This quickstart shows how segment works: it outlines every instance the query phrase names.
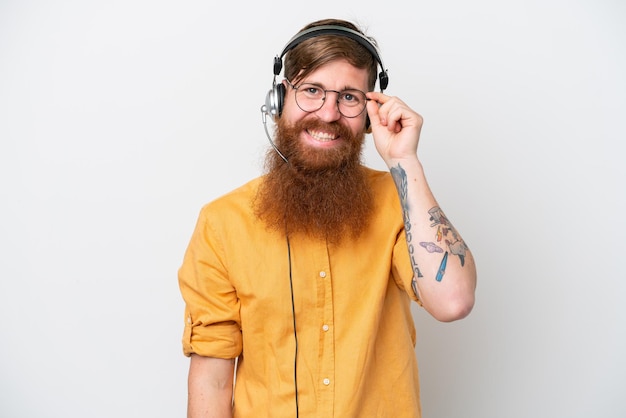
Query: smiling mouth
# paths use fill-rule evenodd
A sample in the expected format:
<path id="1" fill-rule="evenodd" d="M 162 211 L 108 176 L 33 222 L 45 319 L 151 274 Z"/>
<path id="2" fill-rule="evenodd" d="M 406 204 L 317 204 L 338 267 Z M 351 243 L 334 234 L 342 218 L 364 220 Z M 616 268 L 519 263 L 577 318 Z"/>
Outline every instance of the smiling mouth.
<path id="1" fill-rule="evenodd" d="M 311 130 L 307 130 L 307 133 L 314 139 L 320 142 L 329 142 L 334 140 L 337 139 L 337 135 L 331 133 L 319 131 Z"/>

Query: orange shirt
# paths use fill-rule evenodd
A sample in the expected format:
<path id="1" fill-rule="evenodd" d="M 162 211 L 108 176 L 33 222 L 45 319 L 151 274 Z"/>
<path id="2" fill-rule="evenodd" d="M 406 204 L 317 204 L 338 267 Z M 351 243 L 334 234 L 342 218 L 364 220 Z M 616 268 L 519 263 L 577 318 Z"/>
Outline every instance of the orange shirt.
<path id="1" fill-rule="evenodd" d="M 183 353 L 222 358 L 239 358 L 234 393 L 234 417 L 294 417 L 296 409 L 294 368 L 297 363 L 298 408 L 301 417 L 337 418 L 358 417 L 420 417 L 418 370 L 414 349 L 416 338 L 410 307 L 411 299 L 418 301 L 411 288 L 412 273 L 397 193 L 390 173 L 368 170 L 369 179 L 375 195 L 375 213 L 370 226 L 357 240 L 336 245 L 296 236 L 289 238 L 289 247 L 284 234 L 269 230 L 254 216 L 252 203 L 262 178 L 258 178 L 203 207 L 179 272 L 180 289 L 186 304 Z M 290 280 L 290 263 L 293 288 L 293 310 Z"/>

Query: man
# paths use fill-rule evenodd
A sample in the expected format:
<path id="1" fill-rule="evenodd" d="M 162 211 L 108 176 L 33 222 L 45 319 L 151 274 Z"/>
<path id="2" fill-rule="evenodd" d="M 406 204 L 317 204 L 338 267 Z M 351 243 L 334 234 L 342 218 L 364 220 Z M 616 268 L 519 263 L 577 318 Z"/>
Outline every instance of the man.
<path id="1" fill-rule="evenodd" d="M 281 57 L 285 55 L 284 79 L 270 91 L 264 111 L 275 116 L 278 129 L 267 156 L 267 173 L 203 207 L 179 273 L 179 282 L 186 305 L 183 350 L 190 357 L 188 417 L 421 417 L 418 372 L 414 349 L 416 338 L 409 302 L 414 300 L 439 321 L 453 321 L 467 316 L 474 305 L 476 274 L 473 256 L 432 195 L 416 152 L 423 118 L 399 99 L 375 91 L 378 64 L 382 70 L 377 79 L 383 90 L 388 80 L 373 40 L 364 36 L 355 25 L 338 19 L 313 22 L 293 38 L 275 64 L 275 77 L 281 70 Z M 377 150 L 389 168 L 389 172 L 374 171 L 361 165 L 361 152 L 366 132 L 371 132 Z"/>

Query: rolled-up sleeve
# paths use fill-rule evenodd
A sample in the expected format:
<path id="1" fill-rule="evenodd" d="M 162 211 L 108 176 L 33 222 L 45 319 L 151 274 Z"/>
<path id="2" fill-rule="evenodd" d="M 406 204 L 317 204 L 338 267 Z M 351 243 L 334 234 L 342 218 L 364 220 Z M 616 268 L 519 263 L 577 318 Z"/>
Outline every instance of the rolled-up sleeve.
<path id="1" fill-rule="evenodd" d="M 180 290 L 185 303 L 185 323 L 182 343 L 184 354 L 188 356 L 194 353 L 204 356 L 223 358 L 234 358 L 240 355 L 242 348 L 242 341 L 239 300 L 235 289 L 229 279 L 225 253 L 221 244 L 223 237 L 220 232 L 211 226 L 210 210 L 205 206 L 200 214 L 178 274 Z"/>

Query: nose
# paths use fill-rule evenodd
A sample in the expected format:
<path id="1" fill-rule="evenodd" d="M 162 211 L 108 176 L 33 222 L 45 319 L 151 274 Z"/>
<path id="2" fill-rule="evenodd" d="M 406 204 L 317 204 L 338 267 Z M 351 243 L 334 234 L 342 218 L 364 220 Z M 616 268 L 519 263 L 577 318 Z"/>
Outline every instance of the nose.
<path id="1" fill-rule="evenodd" d="M 339 103 L 338 98 L 340 93 L 332 90 L 327 90 L 325 96 L 324 102 L 322 106 L 316 113 L 320 119 L 326 122 L 331 122 L 340 119 L 342 115 L 339 111 Z"/>

